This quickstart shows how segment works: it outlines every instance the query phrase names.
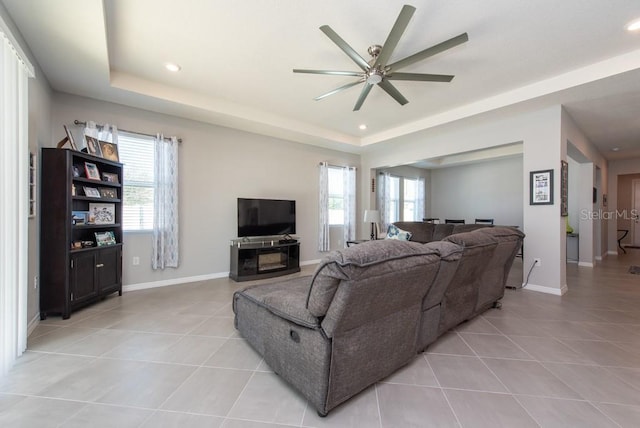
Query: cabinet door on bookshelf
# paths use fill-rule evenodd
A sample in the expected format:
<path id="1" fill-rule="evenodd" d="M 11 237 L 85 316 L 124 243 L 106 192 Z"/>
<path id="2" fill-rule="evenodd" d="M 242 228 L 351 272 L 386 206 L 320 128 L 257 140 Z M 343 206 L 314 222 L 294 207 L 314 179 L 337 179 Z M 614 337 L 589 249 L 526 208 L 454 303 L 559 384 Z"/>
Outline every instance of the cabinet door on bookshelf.
<path id="1" fill-rule="evenodd" d="M 78 304 L 86 300 L 96 297 L 98 293 L 97 281 L 95 280 L 96 262 L 95 252 L 90 251 L 74 254 L 71 259 L 71 270 L 70 297 L 72 304 Z"/>
<path id="2" fill-rule="evenodd" d="M 98 286 L 101 294 L 107 294 L 114 291 L 119 291 L 121 296 L 121 246 L 115 246 L 113 247 L 101 249 L 98 253 L 97 261 L 96 265 L 97 279 Z"/>

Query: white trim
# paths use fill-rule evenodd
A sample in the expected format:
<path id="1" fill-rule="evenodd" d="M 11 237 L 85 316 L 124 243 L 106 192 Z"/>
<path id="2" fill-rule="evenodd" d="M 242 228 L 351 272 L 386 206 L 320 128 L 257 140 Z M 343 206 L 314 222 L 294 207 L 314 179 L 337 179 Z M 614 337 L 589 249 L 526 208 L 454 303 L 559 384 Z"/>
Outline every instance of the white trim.
<path id="1" fill-rule="evenodd" d="M 612 251 L 611 250 L 607 251 L 607 254 L 612 255 L 618 256 L 620 254 L 616 251 Z"/>
<path id="2" fill-rule="evenodd" d="M 598 261 L 602 261 L 605 256 L 606 258 L 606 254 L 602 255 L 604 256 L 595 256 L 595 260 Z"/>
<path id="3" fill-rule="evenodd" d="M 34 68 L 29 59 L 29 58 L 22 49 L 20 45 L 14 37 L 9 27 L 0 15 L 0 33 L 4 34 L 8 41 L 12 46 L 15 50 L 19 59 L 25 66 L 31 78 L 35 77 L 35 73 Z"/>
<path id="4" fill-rule="evenodd" d="M 561 287 L 560 289 L 551 287 L 538 285 L 534 284 L 529 284 L 523 289 L 532 291 L 561 296 L 565 294 L 569 290 L 566 284 Z"/>
<path id="5" fill-rule="evenodd" d="M 123 292 L 127 292 L 175 285 L 209 280 L 229 277 L 229 272 L 219 272 L 210 274 L 165 280 L 141 283 L 126 285 L 123 286 Z M 300 266 L 312 265 L 320 263 L 319 259 L 315 260 L 311 260 L 300 262 Z"/>
<path id="6" fill-rule="evenodd" d="M 189 283 L 208 280 L 215 279 L 224 278 L 229 276 L 229 272 L 221 272 L 219 273 L 215 273 L 204 275 L 188 277 L 184 277 L 166 280 L 134 284 L 123 286 L 123 292 L 135 291 L 139 290 L 163 287 L 173 285 Z"/>
<path id="7" fill-rule="evenodd" d="M 40 322 L 40 312 L 37 312 L 34 316 L 30 322 L 29 320 L 27 331 L 27 338 L 32 333 L 39 324 Z"/>
<path id="8" fill-rule="evenodd" d="M 593 268 L 594 267 L 594 263 L 590 262 L 582 262 L 582 261 L 578 263 L 578 266 L 587 267 Z"/>

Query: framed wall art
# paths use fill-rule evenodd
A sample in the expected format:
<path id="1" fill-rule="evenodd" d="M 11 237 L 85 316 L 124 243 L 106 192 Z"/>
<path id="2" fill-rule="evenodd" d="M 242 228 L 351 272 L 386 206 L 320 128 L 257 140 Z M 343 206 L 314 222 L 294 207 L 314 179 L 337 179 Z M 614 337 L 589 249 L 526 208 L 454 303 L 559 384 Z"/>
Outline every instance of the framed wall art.
<path id="1" fill-rule="evenodd" d="M 568 216 L 568 163 L 565 161 L 561 161 L 561 202 L 560 207 L 561 211 L 560 215 L 564 217 Z"/>
<path id="2" fill-rule="evenodd" d="M 530 174 L 530 205 L 553 205 L 554 201 L 553 196 L 553 176 L 554 170 L 552 169 L 547 170 L 531 171 Z"/>

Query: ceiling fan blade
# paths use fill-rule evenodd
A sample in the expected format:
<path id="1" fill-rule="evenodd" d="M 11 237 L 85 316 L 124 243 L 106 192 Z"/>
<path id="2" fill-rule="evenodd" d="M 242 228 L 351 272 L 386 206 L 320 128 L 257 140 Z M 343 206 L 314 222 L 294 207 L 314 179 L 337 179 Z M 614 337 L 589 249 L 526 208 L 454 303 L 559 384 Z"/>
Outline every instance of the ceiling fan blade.
<path id="1" fill-rule="evenodd" d="M 357 101 L 354 107 L 353 111 L 357 111 L 360 109 L 373 86 L 373 84 L 365 83 L 365 84 Z"/>
<path id="2" fill-rule="evenodd" d="M 453 75 L 429 74 L 415 73 L 393 73 L 385 76 L 385 79 L 390 80 L 420 81 L 446 82 L 450 82 L 454 77 Z"/>
<path id="3" fill-rule="evenodd" d="M 317 74 L 328 75 L 349 76 L 362 77 L 364 73 L 360 72 L 344 71 L 322 70 L 298 69 L 293 69 L 293 73 L 300 73 Z"/>
<path id="4" fill-rule="evenodd" d="M 408 104 L 408 100 L 387 80 L 384 80 L 377 85 L 380 87 L 398 102 L 402 105 Z"/>
<path id="5" fill-rule="evenodd" d="M 442 52 L 468 41 L 468 35 L 466 32 L 455 37 L 433 46 L 387 66 L 391 70 L 397 70 Z"/>
<path id="6" fill-rule="evenodd" d="M 364 59 L 348 44 L 336 33 L 327 25 L 320 26 L 320 30 L 324 33 L 364 71 L 366 71 L 369 69 L 369 65 L 365 59 Z"/>
<path id="7" fill-rule="evenodd" d="M 359 84 L 363 82 L 364 81 L 360 80 L 358 81 L 352 82 L 337 88 L 331 91 L 314 98 L 315 101 L 320 100 L 334 94 Z"/>
<path id="8" fill-rule="evenodd" d="M 381 51 L 374 64 L 374 68 L 386 64 L 399 41 L 406 28 L 416 9 L 412 6 L 408 5 L 404 5 L 396 21 L 383 46 Z"/>

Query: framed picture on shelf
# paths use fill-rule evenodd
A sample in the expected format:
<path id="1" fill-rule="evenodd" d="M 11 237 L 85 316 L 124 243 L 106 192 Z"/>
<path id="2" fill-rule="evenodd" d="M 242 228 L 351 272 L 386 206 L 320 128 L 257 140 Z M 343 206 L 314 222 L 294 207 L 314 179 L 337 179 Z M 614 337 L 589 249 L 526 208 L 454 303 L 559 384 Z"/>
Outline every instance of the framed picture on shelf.
<path id="1" fill-rule="evenodd" d="M 87 223 L 88 223 L 88 216 L 89 212 L 85 211 L 72 211 L 72 224 L 75 225 L 83 225 Z"/>
<path id="2" fill-rule="evenodd" d="M 100 180 L 100 173 L 95 163 L 85 162 L 85 167 L 86 177 L 89 179 L 96 180 Z"/>
<path id="3" fill-rule="evenodd" d="M 117 190 L 113 188 L 108 188 L 100 187 L 99 190 L 101 197 L 104 198 L 117 199 Z"/>
<path id="4" fill-rule="evenodd" d="M 99 143 L 103 158 L 109 160 L 113 161 L 118 162 L 119 160 L 117 145 L 112 143 L 100 140 Z"/>
<path id="5" fill-rule="evenodd" d="M 97 245 L 98 247 L 103 246 L 115 245 L 116 243 L 115 235 L 113 231 L 107 231 L 103 232 L 95 232 L 95 236 Z"/>
<path id="6" fill-rule="evenodd" d="M 88 153 L 95 156 L 102 157 L 102 152 L 98 141 L 97 138 L 86 135 L 85 134 L 85 138 L 87 150 Z"/>
<path id="7" fill-rule="evenodd" d="M 82 177 L 82 169 L 81 167 L 77 165 L 73 165 L 72 167 L 72 171 L 73 177 Z"/>
<path id="8" fill-rule="evenodd" d="M 115 204 L 89 203 L 89 223 L 98 224 L 115 224 Z"/>
<path id="9" fill-rule="evenodd" d="M 83 186 L 84 194 L 86 197 L 99 198 L 101 197 L 99 192 L 97 188 Z"/>
<path id="10" fill-rule="evenodd" d="M 553 205 L 554 202 L 553 197 L 553 169 L 546 170 L 532 171 L 530 173 L 530 205 Z"/>
<path id="11" fill-rule="evenodd" d="M 119 182 L 118 174 L 103 172 L 102 175 L 102 180 L 106 182 L 116 183 L 120 183 Z"/>

